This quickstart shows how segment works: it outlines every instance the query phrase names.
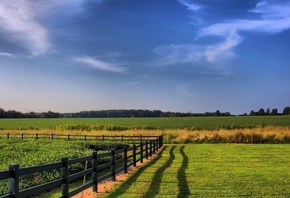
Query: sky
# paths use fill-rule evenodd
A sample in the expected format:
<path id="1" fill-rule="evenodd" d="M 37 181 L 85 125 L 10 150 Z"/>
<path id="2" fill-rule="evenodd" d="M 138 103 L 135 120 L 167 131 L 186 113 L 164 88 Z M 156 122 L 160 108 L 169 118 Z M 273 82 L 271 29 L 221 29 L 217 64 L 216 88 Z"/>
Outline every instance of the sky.
<path id="1" fill-rule="evenodd" d="M 280 113 L 285 107 L 290 105 L 290 0 L 284 0 L 154 0 L 53 0 L 47 1 L 27 0 L 0 1 L 0 107 L 6 110 L 15 110 L 23 112 L 74 112 L 94 110 L 123 109 L 141 109 L 199 113 L 220 111 L 235 114 L 248 113 L 252 110 L 257 111 L 261 108 L 277 108 Z"/>

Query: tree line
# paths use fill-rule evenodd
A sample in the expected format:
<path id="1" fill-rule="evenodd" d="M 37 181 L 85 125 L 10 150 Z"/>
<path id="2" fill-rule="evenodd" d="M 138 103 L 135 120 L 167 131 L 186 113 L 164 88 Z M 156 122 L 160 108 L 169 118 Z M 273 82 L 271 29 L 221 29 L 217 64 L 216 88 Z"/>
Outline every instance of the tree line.
<path id="1" fill-rule="evenodd" d="M 257 111 L 256 112 L 252 110 L 249 115 L 252 116 L 258 116 L 273 115 L 290 115 L 290 107 L 288 106 L 284 108 L 282 113 L 278 113 L 278 109 L 277 108 L 273 108 L 271 111 L 268 107 L 265 111 L 263 108 L 261 108 Z"/>
<path id="2" fill-rule="evenodd" d="M 188 112 L 189 113 L 175 112 L 165 112 L 158 110 L 137 110 L 133 109 L 129 110 L 110 110 L 88 111 L 83 111 L 75 113 L 63 113 L 53 112 L 51 111 L 38 113 L 34 112 L 24 113 L 13 110 L 11 110 L 5 111 L 4 109 L 0 108 L 0 118 L 103 118 L 126 117 L 187 117 L 210 116 L 230 116 L 232 115 L 228 112 L 223 113 L 218 110 L 215 112 L 198 113 L 194 113 Z"/>
<path id="3" fill-rule="evenodd" d="M 133 109 L 129 110 L 110 110 L 88 111 L 83 111 L 75 113 L 60 113 L 51 111 L 38 113 L 34 112 L 24 113 L 13 110 L 6 111 L 0 107 L 0 118 L 102 118 L 125 117 L 195 117 L 218 116 L 233 116 L 228 112 L 221 112 L 218 110 L 214 112 L 197 113 L 187 112 L 189 113 L 175 112 L 165 112 L 158 110 L 137 110 Z M 262 108 L 256 112 L 252 110 L 249 114 L 243 114 L 243 116 L 249 116 L 247 115 L 253 116 L 276 115 L 290 115 L 290 107 L 285 107 L 282 113 L 278 113 L 278 111 L 276 108 L 271 110 L 269 108 L 265 110 Z"/>

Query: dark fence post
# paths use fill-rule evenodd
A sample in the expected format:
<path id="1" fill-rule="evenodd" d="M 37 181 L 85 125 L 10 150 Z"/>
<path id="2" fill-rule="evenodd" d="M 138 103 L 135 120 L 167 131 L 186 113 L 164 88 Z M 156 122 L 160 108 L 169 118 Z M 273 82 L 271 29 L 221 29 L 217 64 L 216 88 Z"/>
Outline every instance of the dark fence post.
<path id="1" fill-rule="evenodd" d="M 52 132 L 51 136 L 51 140 L 55 139 L 54 138 L 54 134 Z"/>
<path id="2" fill-rule="evenodd" d="M 152 144 L 153 150 L 153 154 L 155 154 L 155 140 L 152 140 L 153 146 Z"/>
<path id="3" fill-rule="evenodd" d="M 85 142 L 87 139 L 85 134 L 84 137 Z"/>
<path id="4" fill-rule="evenodd" d="M 145 145 L 146 143 L 145 147 L 146 153 L 145 151 L 146 157 L 147 160 L 148 158 L 148 141 L 146 141 Z"/>
<path id="5" fill-rule="evenodd" d="M 136 167 L 136 146 L 134 143 L 133 148 L 133 166 Z"/>
<path id="6" fill-rule="evenodd" d="M 114 181 L 116 180 L 116 174 L 115 169 L 116 171 L 115 163 L 116 165 L 115 160 L 115 151 L 113 148 L 111 151 L 111 172 L 112 178 L 111 176 L 113 182 Z"/>
<path id="7" fill-rule="evenodd" d="M 143 137 L 144 136 L 140 135 L 140 143 L 143 141 Z"/>
<path id="8" fill-rule="evenodd" d="M 68 159 L 67 157 L 63 157 L 62 159 L 61 157 L 62 164 L 63 162 L 61 170 L 61 176 L 63 180 L 62 187 L 61 185 L 62 191 L 62 196 L 67 198 L 68 196 L 69 191 L 68 182 Z"/>
<path id="9" fill-rule="evenodd" d="M 36 140 L 38 140 L 38 133 L 36 133 Z"/>
<path id="10" fill-rule="evenodd" d="M 7 138 L 9 141 L 10 137 L 9 133 L 7 133 L 7 134 Z"/>
<path id="11" fill-rule="evenodd" d="M 19 164 L 10 164 L 8 169 L 13 171 L 13 177 L 8 179 L 8 193 L 12 193 L 14 196 L 12 197 L 18 198 L 19 196 Z"/>
<path id="12" fill-rule="evenodd" d="M 159 149 L 159 138 L 156 138 L 156 151 L 160 150 Z"/>
<path id="13" fill-rule="evenodd" d="M 67 135 L 67 140 L 70 140 L 70 134 Z"/>
<path id="14" fill-rule="evenodd" d="M 121 140 L 123 143 L 123 135 L 121 135 Z"/>
<path id="15" fill-rule="evenodd" d="M 151 158 L 152 154 L 152 140 L 148 141 L 150 142 L 150 147 L 149 145 L 150 149 L 150 154 L 149 154 Z"/>
<path id="16" fill-rule="evenodd" d="M 103 134 L 102 136 L 102 141 L 106 140 L 105 139 L 105 136 Z"/>
<path id="17" fill-rule="evenodd" d="M 143 163 L 143 142 L 141 142 L 140 145 L 140 157 L 141 161 L 139 162 Z"/>
<path id="18" fill-rule="evenodd" d="M 127 158 L 127 146 L 124 146 L 124 173 L 127 173 L 128 172 L 127 163 L 128 159 Z"/>
<path id="19" fill-rule="evenodd" d="M 24 138 L 24 134 L 22 132 L 21 137 L 22 141 Z"/>
<path id="20" fill-rule="evenodd" d="M 97 170 L 98 164 L 97 155 L 97 151 L 93 152 L 93 157 L 92 164 L 93 170 L 92 174 L 93 186 L 92 185 L 93 189 L 93 192 L 98 192 L 98 187 L 97 178 L 98 168 Z"/>

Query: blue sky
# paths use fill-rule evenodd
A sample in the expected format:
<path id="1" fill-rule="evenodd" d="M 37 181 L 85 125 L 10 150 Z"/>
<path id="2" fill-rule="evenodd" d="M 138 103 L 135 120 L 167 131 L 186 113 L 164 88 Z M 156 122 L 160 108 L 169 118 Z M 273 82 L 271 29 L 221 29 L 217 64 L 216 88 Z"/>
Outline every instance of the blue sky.
<path id="1" fill-rule="evenodd" d="M 218 0 L 89 0 L 57 0 L 43 1 L 21 0 L 0 1 L 0 107 L 6 110 L 11 109 L 24 112 L 36 111 L 76 112 L 84 110 L 127 109 L 142 109 L 185 112 L 212 112 L 218 110 L 235 114 L 248 113 L 252 110 L 256 111 L 260 108 L 278 108 L 279 112 L 289 105 L 290 97 L 290 0 L 234 0 L 230 1 Z"/>

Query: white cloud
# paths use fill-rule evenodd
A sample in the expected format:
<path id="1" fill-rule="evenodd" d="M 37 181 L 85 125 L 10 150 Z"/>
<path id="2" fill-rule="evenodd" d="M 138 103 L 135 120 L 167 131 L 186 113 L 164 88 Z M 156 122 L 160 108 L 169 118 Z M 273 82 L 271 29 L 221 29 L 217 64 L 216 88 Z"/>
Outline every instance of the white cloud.
<path id="1" fill-rule="evenodd" d="M 125 72 L 126 70 L 126 69 L 114 63 L 102 61 L 103 60 L 98 60 L 98 59 L 87 56 L 82 56 L 84 57 L 79 57 L 73 58 L 74 61 L 86 64 L 87 65 L 92 68 L 104 71 L 115 72 Z"/>
<path id="2" fill-rule="evenodd" d="M 201 9 L 202 7 L 200 5 L 190 2 L 192 1 L 186 0 L 178 0 L 179 3 L 187 7 L 188 10 L 196 11 Z"/>
<path id="3" fill-rule="evenodd" d="M 159 60 L 154 64 L 163 66 L 178 64 L 195 64 L 196 66 L 201 65 L 207 65 L 212 64 L 223 63 L 230 59 L 234 58 L 236 56 L 232 49 L 233 47 L 238 45 L 244 39 L 238 35 L 232 34 L 234 35 L 229 35 L 225 42 L 222 42 L 210 45 L 200 45 L 188 44 L 174 45 L 160 46 L 155 49 L 155 53 L 160 56 Z"/>
<path id="4" fill-rule="evenodd" d="M 159 65 L 170 65 L 178 63 L 183 63 L 200 62 L 203 58 L 204 60 L 204 52 L 205 48 L 206 47 L 197 45 L 189 44 L 183 44 L 179 45 L 170 45 L 162 46 L 155 48 L 155 53 L 162 57 L 161 58 L 158 62 Z"/>
<path id="5" fill-rule="evenodd" d="M 271 4 L 264 1 L 257 3 L 256 7 L 249 11 L 256 13 L 261 14 L 261 18 L 254 20 L 247 20 L 241 19 L 237 20 L 233 20 L 226 22 L 214 24 L 210 26 L 204 28 L 199 31 L 197 38 L 209 36 L 218 36 L 224 39 L 222 42 L 208 47 L 206 54 L 207 54 L 207 60 L 211 62 L 215 62 L 222 57 L 224 58 L 226 57 L 231 58 L 235 56 L 233 49 L 237 46 L 243 41 L 243 37 L 241 35 L 242 32 L 258 32 L 262 33 L 275 34 L 290 29 L 290 2 L 284 2 L 284 4 Z"/>
<path id="6" fill-rule="evenodd" d="M 231 60 L 237 56 L 233 49 L 243 42 L 244 38 L 241 34 L 245 32 L 275 34 L 290 29 L 290 1 L 278 4 L 274 1 L 274 3 L 267 1 L 262 1 L 257 3 L 254 9 L 249 10 L 249 12 L 256 13 L 258 14 L 257 18 L 252 20 L 240 19 L 231 20 L 210 25 L 201 29 L 197 35 L 196 39 L 199 39 L 203 37 L 214 36 L 220 37 L 221 41 L 215 43 L 204 45 L 189 44 L 171 45 L 156 47 L 154 52 L 160 56 L 160 58 L 157 65 L 168 65 L 190 63 L 209 66 L 210 65 L 215 66 L 220 65 Z M 177 0 L 183 5 L 187 7 L 194 15 L 202 7 L 187 0 Z"/>
<path id="7" fill-rule="evenodd" d="M 290 15 L 290 2 L 285 1 L 284 3 L 278 4 L 278 3 L 274 1 L 274 4 L 270 2 L 265 1 L 261 1 L 257 3 L 255 8 L 249 11 L 252 12 L 257 13 L 262 15 L 262 18 L 266 19 L 269 18 L 282 18 L 289 17 Z"/>
<path id="8" fill-rule="evenodd" d="M 0 1 L 0 30 L 5 33 L 8 39 L 17 44 L 23 46 L 29 50 L 34 56 L 46 53 L 49 50 L 50 46 L 48 39 L 48 31 L 36 21 L 36 17 L 33 9 L 34 7 L 32 1 L 22 0 L 11 0 L 7 1 Z"/>
<path id="9" fill-rule="evenodd" d="M 41 55 L 53 51 L 52 46 L 50 42 L 49 35 L 49 31 L 46 26 L 39 21 L 49 15 L 49 13 L 57 8 L 62 8 L 63 12 L 70 13 L 78 13 L 83 10 L 83 6 L 88 0 L 83 1 L 67 0 L 33 1 L 31 0 L 0 0 L 0 31 L 5 38 L 11 42 L 26 49 L 34 56 Z M 98 0 L 93 3 L 101 3 L 103 0 Z"/>
<path id="10" fill-rule="evenodd" d="M 186 84 L 180 84 L 177 88 L 177 92 L 180 94 L 192 97 L 197 96 L 197 94 L 195 94 L 190 91 L 189 90 Z"/>
<path id="11" fill-rule="evenodd" d="M 204 23 L 200 17 L 199 15 L 201 10 L 204 8 L 199 4 L 194 3 L 190 0 L 178 0 L 178 1 L 181 5 L 185 6 L 190 13 L 191 15 L 191 20 L 192 20 L 191 24 L 194 25 L 200 26 L 201 25 Z"/>
<path id="12" fill-rule="evenodd" d="M 16 58 L 16 56 L 12 54 L 4 52 L 0 52 L 0 56 L 12 58 Z"/>
<path id="13" fill-rule="evenodd" d="M 232 34 L 229 34 L 225 41 L 220 43 L 215 44 L 207 47 L 205 51 L 205 56 L 208 62 L 214 63 L 216 62 L 220 62 L 224 60 L 228 60 L 233 58 L 237 56 L 236 55 L 233 51 L 233 48 L 242 42 L 243 38 L 235 33 L 234 31 Z"/>

